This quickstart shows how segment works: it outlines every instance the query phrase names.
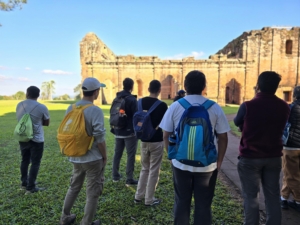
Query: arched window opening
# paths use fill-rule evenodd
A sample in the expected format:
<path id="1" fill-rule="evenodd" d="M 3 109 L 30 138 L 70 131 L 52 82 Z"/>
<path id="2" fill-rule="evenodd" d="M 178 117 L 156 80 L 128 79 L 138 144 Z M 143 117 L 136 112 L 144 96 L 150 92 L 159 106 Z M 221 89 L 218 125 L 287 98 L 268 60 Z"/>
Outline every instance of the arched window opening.
<path id="1" fill-rule="evenodd" d="M 286 54 L 292 54 L 292 44 L 293 44 L 292 40 L 287 40 L 286 43 Z"/>

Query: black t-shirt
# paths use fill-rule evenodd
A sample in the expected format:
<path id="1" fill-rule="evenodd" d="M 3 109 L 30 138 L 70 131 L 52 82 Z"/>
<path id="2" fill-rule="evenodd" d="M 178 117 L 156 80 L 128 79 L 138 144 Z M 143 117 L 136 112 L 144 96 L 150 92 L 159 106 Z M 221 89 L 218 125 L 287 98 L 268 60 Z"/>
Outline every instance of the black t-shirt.
<path id="1" fill-rule="evenodd" d="M 165 102 L 161 102 L 156 108 L 150 115 L 153 127 L 156 128 L 160 123 L 165 113 L 168 108 L 167 104 Z M 156 98 L 148 97 L 144 97 L 142 100 L 142 106 L 143 110 L 149 110 L 154 103 L 159 99 Z M 142 140 L 140 141 L 147 142 L 159 142 L 163 141 L 163 132 L 161 128 L 158 128 L 156 132 L 153 137 L 149 140 Z"/>

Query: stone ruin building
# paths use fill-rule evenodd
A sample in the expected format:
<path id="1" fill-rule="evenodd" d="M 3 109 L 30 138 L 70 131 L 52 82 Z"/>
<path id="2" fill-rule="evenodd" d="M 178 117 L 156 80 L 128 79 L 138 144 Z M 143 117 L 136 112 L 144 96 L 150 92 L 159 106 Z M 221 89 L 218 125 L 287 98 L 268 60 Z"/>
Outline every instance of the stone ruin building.
<path id="1" fill-rule="evenodd" d="M 80 55 L 82 80 L 88 77 L 94 77 L 98 79 L 107 86 L 102 89 L 97 104 L 111 104 L 118 91 L 122 90 L 122 81 L 127 77 L 132 78 L 135 82 L 133 93 L 140 98 L 148 95 L 148 86 L 150 81 L 154 79 L 160 80 L 162 84 L 161 99 L 167 99 L 174 98 L 178 90 L 184 89 L 183 84 L 185 75 L 192 70 L 200 70 L 206 75 L 207 81 L 207 97 L 217 102 L 221 105 L 230 104 L 240 104 L 244 101 L 252 99 L 254 95 L 254 88 L 259 74 L 264 71 L 274 71 L 282 75 L 282 79 L 276 95 L 288 102 L 292 102 L 292 93 L 293 89 L 296 85 L 300 85 L 300 27 L 279 27 L 275 28 L 265 27 L 261 30 L 252 30 L 244 33 L 230 42 L 222 49 L 215 54 L 206 59 L 197 60 L 192 57 L 187 57 L 180 60 L 163 60 L 155 56 L 138 56 L 130 55 L 122 56 L 116 55 L 93 33 L 89 33 L 84 37 L 80 43 Z"/>

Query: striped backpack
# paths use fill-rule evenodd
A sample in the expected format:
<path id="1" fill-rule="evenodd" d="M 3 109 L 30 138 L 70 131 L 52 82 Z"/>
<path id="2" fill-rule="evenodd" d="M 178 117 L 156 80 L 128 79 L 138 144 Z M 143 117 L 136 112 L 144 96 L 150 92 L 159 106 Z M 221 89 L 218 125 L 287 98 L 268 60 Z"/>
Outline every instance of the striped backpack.
<path id="1" fill-rule="evenodd" d="M 215 102 L 208 100 L 202 104 L 195 104 L 191 105 L 186 99 L 182 98 L 178 101 L 185 109 L 180 120 L 176 129 L 176 135 L 171 141 L 169 137 L 169 143 L 176 143 L 173 145 L 169 145 L 168 152 L 168 158 L 177 160 L 184 164 L 196 167 L 204 167 L 216 162 L 217 158 L 217 151 L 214 142 L 214 135 L 212 129 L 211 123 L 209 117 L 208 110 Z"/>

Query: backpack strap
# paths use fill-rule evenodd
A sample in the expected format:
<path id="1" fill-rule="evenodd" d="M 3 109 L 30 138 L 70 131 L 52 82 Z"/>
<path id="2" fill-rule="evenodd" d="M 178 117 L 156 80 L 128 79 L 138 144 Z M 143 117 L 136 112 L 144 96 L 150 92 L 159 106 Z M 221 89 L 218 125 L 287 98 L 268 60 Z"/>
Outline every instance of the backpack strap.
<path id="1" fill-rule="evenodd" d="M 151 107 L 148 111 L 147 113 L 149 113 L 149 114 L 156 109 L 156 107 L 162 102 L 159 100 L 157 100 Z"/>
<path id="2" fill-rule="evenodd" d="M 215 104 L 215 102 L 214 101 L 207 99 L 209 100 L 206 100 L 202 105 L 207 111 L 211 106 Z"/>
<path id="3" fill-rule="evenodd" d="M 76 104 L 72 104 L 72 110 L 74 110 L 76 108 L 81 108 L 79 109 L 83 110 L 91 106 L 93 106 L 93 104 L 80 105 L 76 106 Z"/>
<path id="4" fill-rule="evenodd" d="M 27 114 L 29 114 L 40 104 L 38 104 Z M 26 114 L 27 112 L 23 104 L 24 103 L 21 103 L 25 112 Z"/>
<path id="5" fill-rule="evenodd" d="M 180 98 L 178 101 L 181 105 L 183 107 L 186 109 L 187 109 L 192 105 L 184 98 Z"/>
<path id="6" fill-rule="evenodd" d="M 138 111 L 143 111 L 142 104 L 142 99 L 139 99 L 138 102 Z"/>

